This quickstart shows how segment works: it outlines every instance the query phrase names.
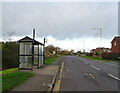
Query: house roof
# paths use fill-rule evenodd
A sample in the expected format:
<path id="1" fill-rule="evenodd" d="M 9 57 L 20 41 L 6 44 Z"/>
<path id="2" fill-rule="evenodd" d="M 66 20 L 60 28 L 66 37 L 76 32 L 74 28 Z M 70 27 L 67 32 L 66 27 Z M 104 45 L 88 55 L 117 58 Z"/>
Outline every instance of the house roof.
<path id="1" fill-rule="evenodd" d="M 111 42 L 111 43 L 116 39 L 120 39 L 120 36 L 115 36 Z"/>
<path id="2" fill-rule="evenodd" d="M 99 48 L 93 49 L 90 51 L 95 51 L 100 49 L 104 49 L 111 50 L 110 48 L 101 47 L 97 47 Z"/>
<path id="3" fill-rule="evenodd" d="M 39 45 L 37 44 L 43 45 L 45 44 L 42 44 L 42 43 L 35 40 L 27 36 L 23 38 L 18 41 L 19 42 L 34 42 L 34 45 Z"/>

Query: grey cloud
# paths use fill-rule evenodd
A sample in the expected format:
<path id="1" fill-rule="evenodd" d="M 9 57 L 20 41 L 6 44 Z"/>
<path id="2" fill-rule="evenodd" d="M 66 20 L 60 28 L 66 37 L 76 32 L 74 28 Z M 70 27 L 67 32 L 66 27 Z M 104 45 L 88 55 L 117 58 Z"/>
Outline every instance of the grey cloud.
<path id="1" fill-rule="evenodd" d="M 35 28 L 36 28 L 37 37 L 45 37 L 50 35 L 54 37 L 55 38 L 59 39 L 83 37 L 99 37 L 99 31 L 97 30 L 93 30 L 94 27 L 100 28 L 100 26 L 103 30 L 102 31 L 102 37 L 105 38 L 109 38 L 112 36 L 116 35 L 118 30 L 117 23 L 117 3 L 71 3 L 54 3 L 50 2 L 44 3 L 41 2 L 37 3 L 27 3 L 23 2 L 25 3 L 3 3 L 3 32 L 4 34 L 9 31 L 15 31 L 17 36 L 21 36 L 30 35 L 32 34 L 32 29 Z"/>

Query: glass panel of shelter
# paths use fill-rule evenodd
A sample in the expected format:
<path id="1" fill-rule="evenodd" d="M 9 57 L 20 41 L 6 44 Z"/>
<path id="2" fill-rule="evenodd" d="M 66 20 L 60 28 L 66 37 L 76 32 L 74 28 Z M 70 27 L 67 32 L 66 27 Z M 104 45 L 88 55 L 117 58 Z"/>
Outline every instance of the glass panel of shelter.
<path id="1" fill-rule="evenodd" d="M 32 42 L 20 42 L 19 49 L 20 47 L 19 52 L 20 50 L 19 54 L 20 53 L 19 59 L 20 65 L 19 63 L 19 68 L 33 69 L 32 68 Z"/>
<path id="2" fill-rule="evenodd" d="M 34 66 L 38 66 L 39 62 L 38 57 L 39 59 L 38 55 L 39 53 L 39 49 L 38 45 L 34 45 L 34 60 L 33 64 Z"/>
<path id="3" fill-rule="evenodd" d="M 21 42 L 20 45 L 20 54 L 27 55 L 32 55 L 32 43 L 28 42 Z"/>
<path id="4" fill-rule="evenodd" d="M 40 68 L 43 64 L 43 46 L 41 45 L 39 45 L 39 66 Z"/>

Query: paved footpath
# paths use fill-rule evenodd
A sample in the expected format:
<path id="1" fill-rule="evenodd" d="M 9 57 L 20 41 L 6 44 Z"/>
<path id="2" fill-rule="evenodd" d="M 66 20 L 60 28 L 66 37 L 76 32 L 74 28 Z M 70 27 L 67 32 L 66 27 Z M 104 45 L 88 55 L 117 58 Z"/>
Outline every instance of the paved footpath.
<path id="1" fill-rule="evenodd" d="M 11 90 L 11 92 L 15 92 L 19 91 L 23 92 L 24 91 L 47 91 L 49 87 L 48 88 L 48 84 L 50 84 L 51 83 L 55 73 L 59 66 L 60 58 L 58 60 L 54 62 L 50 65 L 44 66 L 42 68 L 38 69 L 33 69 L 33 71 L 29 71 L 35 74 L 34 75 L 34 76 L 29 79 L 22 84 L 18 86 Z"/>

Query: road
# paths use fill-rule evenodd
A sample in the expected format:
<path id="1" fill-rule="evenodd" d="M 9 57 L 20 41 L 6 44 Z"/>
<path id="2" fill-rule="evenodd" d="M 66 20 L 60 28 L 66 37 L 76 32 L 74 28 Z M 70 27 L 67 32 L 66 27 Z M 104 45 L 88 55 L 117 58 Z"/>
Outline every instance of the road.
<path id="1" fill-rule="evenodd" d="M 107 62 L 103 62 L 95 61 L 88 59 L 83 58 L 74 56 L 64 56 L 63 55 L 62 60 L 64 63 L 64 69 L 63 69 L 61 81 L 59 91 L 118 91 L 118 81 L 120 81 L 119 77 L 118 76 L 118 69 L 119 67 L 117 63 Z"/>

